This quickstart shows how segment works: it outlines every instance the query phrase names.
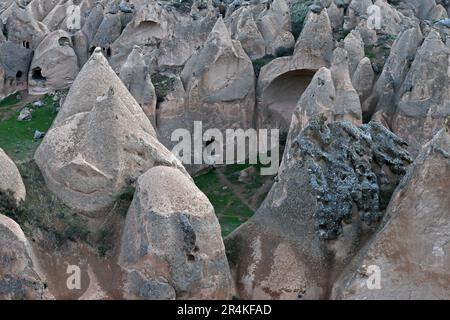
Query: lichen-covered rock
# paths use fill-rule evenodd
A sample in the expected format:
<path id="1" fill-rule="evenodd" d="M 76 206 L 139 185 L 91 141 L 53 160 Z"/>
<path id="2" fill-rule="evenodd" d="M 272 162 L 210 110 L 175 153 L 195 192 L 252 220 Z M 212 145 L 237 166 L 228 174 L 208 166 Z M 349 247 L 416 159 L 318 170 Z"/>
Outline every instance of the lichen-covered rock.
<path id="1" fill-rule="evenodd" d="M 154 165 L 165 165 L 177 167 L 184 171 L 180 163 L 157 139 L 153 127 L 141 108 L 111 68 L 98 47 L 74 82 L 52 127 L 47 133 L 42 143 L 37 150 L 34 158 L 42 172 L 48 187 L 71 208 L 90 214 L 100 213 L 112 205 L 125 187 Z"/>
<path id="2" fill-rule="evenodd" d="M 65 31 L 59 30 L 48 34 L 44 40 L 39 44 L 34 53 L 28 78 L 28 90 L 30 94 L 43 94 L 67 88 L 71 85 L 79 72 L 77 56 L 73 48 L 73 44 L 71 40 L 71 36 Z"/>
<path id="3" fill-rule="evenodd" d="M 230 297 L 231 287 L 229 268 L 220 231 L 220 227 L 212 206 L 205 195 L 196 187 L 192 180 L 176 169 L 167 167 L 154 167 L 139 178 L 134 198 L 127 215 L 123 236 L 119 262 L 127 273 L 124 286 L 126 299 L 226 299 Z"/>
<path id="4" fill-rule="evenodd" d="M 450 184 L 450 124 L 447 127 L 439 131 L 433 139 L 425 145 L 394 194 L 386 214 L 384 227 L 379 231 L 348 269 L 334 287 L 333 298 L 347 299 L 448 299 L 450 292 L 450 201 L 448 195 Z M 380 271 L 380 287 L 371 291 L 367 285 L 368 277 L 367 270 L 368 266 L 377 266 Z"/>
<path id="5" fill-rule="evenodd" d="M 44 278 L 37 263 L 31 247 L 22 230 L 16 222 L 0 213 L 0 300 L 39 300 L 52 298 L 47 291 Z"/>
<path id="6" fill-rule="evenodd" d="M 327 125 L 323 116 L 317 116 L 311 120 L 307 127 L 293 138 L 284 157 L 277 180 L 256 215 L 230 235 L 226 242 L 230 257 L 239 256 L 230 262 L 240 298 L 315 299 L 327 299 L 334 279 L 354 256 L 370 236 L 382 217 L 392 191 L 405 171 L 408 164 L 412 161 L 404 147 L 404 142 L 378 123 L 372 122 L 359 128 L 347 121 L 339 121 Z"/>
<path id="7" fill-rule="evenodd" d="M 12 194 L 17 203 L 25 200 L 26 190 L 19 171 L 14 163 L 0 147 L 0 191 L 5 193 L 12 192 Z"/>

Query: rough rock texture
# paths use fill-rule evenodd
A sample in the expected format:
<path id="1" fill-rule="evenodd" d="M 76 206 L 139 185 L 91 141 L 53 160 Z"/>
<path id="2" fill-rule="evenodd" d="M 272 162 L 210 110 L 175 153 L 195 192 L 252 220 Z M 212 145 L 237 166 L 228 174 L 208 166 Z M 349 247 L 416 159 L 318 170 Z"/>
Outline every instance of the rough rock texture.
<path id="1" fill-rule="evenodd" d="M 46 289 L 45 280 L 42 275 L 29 243 L 19 225 L 11 219 L 1 214 L 0 215 L 0 300 L 38 300 L 51 298 Z"/>
<path id="2" fill-rule="evenodd" d="M 294 54 L 292 63 L 294 64 L 296 69 L 309 69 L 316 70 L 321 67 L 328 66 L 331 61 L 334 44 L 332 33 L 331 23 L 325 8 L 318 14 L 310 11 L 304 22 L 304 26 L 295 46 Z"/>
<path id="3" fill-rule="evenodd" d="M 157 139 L 152 125 L 140 107 L 114 72 L 98 48 L 79 74 L 71 88 L 67 97 L 54 123 L 36 152 L 35 160 L 41 170 L 49 188 L 69 206 L 86 213 L 95 213 L 112 205 L 124 187 L 133 182 L 136 178 L 154 165 L 176 166 L 184 170 L 179 162 Z"/>
<path id="4" fill-rule="evenodd" d="M 448 195 L 450 172 L 450 126 L 448 123 L 429 143 L 425 145 L 394 194 L 386 214 L 386 221 L 384 226 L 369 243 L 349 269 L 351 272 L 346 273 L 334 288 L 334 297 L 341 299 L 447 299 L 450 293 L 450 258 L 448 253 L 450 249 L 450 224 L 449 216 L 450 201 Z M 377 290 L 369 290 L 366 284 L 369 275 L 365 271 L 371 265 L 379 266 L 381 270 L 381 288 Z"/>
<path id="5" fill-rule="evenodd" d="M 229 26 L 230 30 L 231 36 L 235 39 L 240 41 L 244 50 L 247 54 L 252 60 L 264 57 L 266 53 L 266 43 L 261 32 L 260 32 L 253 16 L 253 11 L 246 7 L 242 7 L 234 12 L 230 18 L 233 19 Z"/>
<path id="6" fill-rule="evenodd" d="M 334 280 L 367 240 L 382 217 L 390 195 L 400 176 L 405 173 L 407 165 L 412 161 L 404 147 L 404 142 L 378 123 L 372 122 L 359 128 L 346 121 L 339 121 L 327 125 L 323 116 L 314 117 L 304 130 L 294 138 L 285 156 L 276 182 L 255 216 L 230 235 L 226 242 L 237 290 L 241 298 L 312 299 L 327 298 Z"/>
<path id="7" fill-rule="evenodd" d="M 0 99 L 1 99 L 15 92 L 27 89 L 27 77 L 29 66 L 31 62 L 33 53 L 31 49 L 24 48 L 20 45 L 7 41 L 0 44 Z"/>
<path id="8" fill-rule="evenodd" d="M 78 60 L 74 50 L 70 35 L 62 30 L 58 30 L 48 34 L 44 40 L 39 44 L 35 51 L 31 65 L 28 80 L 28 90 L 30 94 L 42 94 L 70 87 L 79 71 L 78 64 Z"/>
<path id="9" fill-rule="evenodd" d="M 442 125 L 446 117 L 450 115 L 450 89 L 448 85 L 450 78 L 449 70 L 450 66 L 450 48 L 444 44 L 439 33 L 435 31 L 431 31 L 426 38 L 421 47 L 418 51 L 402 86 L 399 91 L 399 99 L 396 111 L 392 124 L 392 128 L 395 133 L 407 140 L 410 145 L 410 151 L 416 156 L 421 146 L 433 137 L 433 136 Z"/>
<path id="10" fill-rule="evenodd" d="M 15 199 L 18 203 L 25 200 L 26 192 L 25 187 L 23 182 L 19 171 L 14 163 L 0 147 L 0 191 L 5 192 L 11 191 Z"/>
<path id="11" fill-rule="evenodd" d="M 232 40 L 223 20 L 219 19 L 210 34 L 206 42 L 189 60 L 181 73 L 181 77 L 186 93 L 184 112 L 173 118 L 159 118 L 158 124 L 167 127 L 187 128 L 192 131 L 194 120 L 202 121 L 204 130 L 211 128 L 217 128 L 221 130 L 232 128 L 240 128 L 245 129 L 252 127 L 255 104 L 255 78 L 252 63 L 238 41 Z"/>
<path id="12" fill-rule="evenodd" d="M 329 121 L 348 120 L 357 125 L 362 124 L 362 118 L 361 107 L 358 95 L 351 83 L 348 64 L 348 57 L 347 53 L 344 49 L 338 48 L 335 51 L 331 69 L 323 68 L 317 71 L 307 88 L 302 95 L 297 104 L 291 118 L 291 122 L 286 144 L 288 147 L 291 143 L 293 138 L 298 135 L 311 119 L 318 114 L 324 114 Z"/>
<path id="13" fill-rule="evenodd" d="M 264 11 L 260 13 L 256 22 L 265 42 L 266 48 L 266 54 L 276 55 L 279 50 L 284 50 L 293 48 L 295 44 L 295 39 L 291 32 L 291 21 L 289 13 L 289 8 L 284 0 L 273 0 Z"/>
<path id="14" fill-rule="evenodd" d="M 365 57 L 361 59 L 353 75 L 352 80 L 352 84 L 355 89 L 358 93 L 361 104 L 363 105 L 365 100 L 368 98 L 372 91 L 375 75 L 370 59 Z"/>
<path id="15" fill-rule="evenodd" d="M 205 195 L 198 189 L 192 181 L 177 169 L 166 167 L 154 167 L 139 178 L 135 195 L 126 219 L 119 262 L 128 274 L 125 283 L 126 298 L 134 299 L 225 299 L 230 297 L 231 287 L 229 268 L 220 232 L 220 227 L 212 206 Z"/>
<path id="16" fill-rule="evenodd" d="M 391 114 L 395 111 L 396 98 L 395 96 L 404 80 L 418 48 L 421 44 L 423 40 L 422 32 L 418 26 L 414 27 L 408 28 L 399 34 L 393 45 L 382 72 L 374 87 L 371 97 L 366 102 L 363 106 L 363 112 L 384 111 Z"/>
<path id="17" fill-rule="evenodd" d="M 119 76 L 127 88 L 142 108 L 144 112 L 151 121 L 154 126 L 155 124 L 156 109 L 157 99 L 155 89 L 152 83 L 150 75 L 150 71 L 139 48 L 135 47 L 125 63 L 121 68 Z"/>
<path id="18" fill-rule="evenodd" d="M 325 8 L 318 14 L 310 11 L 304 23 L 304 26 L 295 46 L 293 56 L 287 57 L 282 57 L 275 59 L 261 69 L 258 80 L 257 87 L 257 125 L 261 128 L 279 128 L 282 132 L 287 134 L 291 120 L 292 114 L 299 99 L 309 84 L 315 72 L 322 67 L 329 67 L 332 59 L 334 43 L 330 21 Z"/>

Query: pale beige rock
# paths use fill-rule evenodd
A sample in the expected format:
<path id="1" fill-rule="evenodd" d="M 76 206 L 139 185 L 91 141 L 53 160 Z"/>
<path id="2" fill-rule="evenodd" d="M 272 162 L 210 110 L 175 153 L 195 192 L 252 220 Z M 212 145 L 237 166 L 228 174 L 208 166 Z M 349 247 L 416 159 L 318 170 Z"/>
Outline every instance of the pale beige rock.
<path id="1" fill-rule="evenodd" d="M 372 112 L 382 110 L 390 115 L 389 118 L 391 118 L 395 108 L 396 102 L 396 94 L 399 90 L 408 72 L 415 55 L 423 40 L 422 32 L 418 26 L 404 30 L 399 34 L 393 44 L 388 58 L 385 63 L 383 70 L 374 87 L 374 89 L 370 97 L 363 105 L 363 112 Z"/>
<path id="2" fill-rule="evenodd" d="M 23 8 L 16 6 L 12 11 L 8 18 L 6 23 L 6 27 L 8 31 L 8 39 L 13 42 L 22 45 L 27 48 L 35 49 L 44 38 L 49 32 L 48 28 L 41 22 L 35 19 L 32 11 L 30 5 Z"/>
<path id="3" fill-rule="evenodd" d="M 39 267 L 30 245 L 19 225 L 11 219 L 1 214 L 0 215 L 0 300 L 37 300 L 52 299 L 47 290 L 45 284 L 45 280 Z"/>
<path id="4" fill-rule="evenodd" d="M 262 35 L 257 26 L 255 21 L 253 17 L 253 13 L 251 9 L 247 7 L 243 7 L 236 11 L 235 11 L 231 17 L 232 21 L 230 27 L 230 32 L 233 38 L 240 41 L 244 50 L 247 54 L 252 60 L 261 58 L 265 56 L 266 52 L 266 44 Z"/>
<path id="5" fill-rule="evenodd" d="M 443 19 L 448 18 L 447 10 L 440 4 L 433 7 L 428 14 L 428 19 L 432 21 L 435 21 Z"/>
<path id="6" fill-rule="evenodd" d="M 344 49 L 347 51 L 349 60 L 349 69 L 350 75 L 352 78 L 355 71 L 357 67 L 361 60 L 365 57 L 364 44 L 362 40 L 361 36 L 358 31 L 351 31 L 344 40 Z"/>
<path id="7" fill-rule="evenodd" d="M 31 62 L 33 53 L 31 49 L 24 48 L 21 44 L 12 43 L 11 41 L 6 41 L 0 44 L 0 99 L 1 99 L 15 92 L 27 89 L 27 77 L 29 66 Z"/>
<path id="8" fill-rule="evenodd" d="M 294 54 L 292 63 L 295 67 L 295 69 L 309 69 L 316 70 L 321 67 L 328 66 L 331 60 L 334 47 L 334 41 L 332 35 L 331 23 L 325 8 L 319 15 L 310 11 L 305 19 L 304 26 L 295 46 Z"/>
<path id="9" fill-rule="evenodd" d="M 0 189 L 2 192 L 6 192 L 10 191 L 18 203 L 25 200 L 26 192 L 24 184 L 21 176 L 19 171 L 14 163 L 0 147 Z"/>
<path id="10" fill-rule="evenodd" d="M 189 111 L 189 115 L 185 115 L 186 119 L 203 120 L 203 129 L 216 128 L 223 130 L 230 128 L 240 128 L 244 129 L 252 127 L 255 103 L 255 77 L 251 61 L 238 41 L 232 40 L 229 32 L 222 19 L 219 18 L 204 45 L 187 62 L 181 74 L 181 78 L 187 94 L 186 107 Z M 194 124 L 188 120 L 185 127 L 189 128 Z"/>
<path id="11" fill-rule="evenodd" d="M 44 40 L 39 44 L 35 51 L 31 65 L 28 80 L 28 89 L 29 93 L 39 95 L 70 87 L 79 71 L 78 64 L 78 60 L 74 50 L 70 35 L 66 31 L 59 30 L 48 34 Z"/>
<path id="12" fill-rule="evenodd" d="M 230 299 L 231 289 L 230 272 L 220 231 L 220 227 L 212 206 L 207 198 L 195 185 L 192 180 L 176 169 L 158 166 L 151 169 L 139 178 L 135 195 L 126 218 L 119 263 L 127 273 L 125 284 L 125 297 L 131 299 Z"/>
<path id="13" fill-rule="evenodd" d="M 333 290 L 334 298 L 343 299 L 408 299 L 447 299 L 450 293 L 450 221 L 449 212 L 450 204 L 448 193 L 450 179 L 450 126 L 438 132 L 436 136 L 424 147 L 393 196 L 386 215 L 386 223 L 358 258 L 335 286 Z M 367 272 L 368 266 L 376 266 L 380 267 L 381 287 L 377 290 L 369 290 L 367 283 L 369 277 L 373 271 Z"/>
<path id="14" fill-rule="evenodd" d="M 345 49 L 336 48 L 333 54 L 333 60 L 330 68 L 336 91 L 336 98 L 334 102 L 334 116 L 333 120 L 349 120 L 356 124 L 362 124 L 362 113 L 361 106 L 358 94 L 352 84 L 350 76 L 348 54 Z"/>
<path id="15" fill-rule="evenodd" d="M 52 127 L 37 150 L 34 158 L 42 172 L 48 187 L 70 207 L 90 215 L 100 215 L 113 204 L 126 186 L 131 184 L 139 176 L 154 165 L 174 166 L 185 172 L 181 164 L 157 139 L 153 127 L 141 108 L 111 68 L 98 47 L 76 79 Z"/>
<path id="16" fill-rule="evenodd" d="M 428 35 L 418 51 L 409 71 L 399 91 L 399 99 L 392 123 L 392 128 L 395 133 L 408 141 L 411 154 L 417 155 L 422 145 L 432 138 L 442 125 L 445 118 L 450 115 L 450 89 L 448 85 L 450 75 L 448 71 L 450 64 L 449 60 L 450 52 L 449 48 L 443 42 L 440 35 L 437 31 L 431 31 Z"/>
<path id="17" fill-rule="evenodd" d="M 154 86 L 151 81 L 150 72 L 149 68 L 146 63 L 139 47 L 135 47 L 122 67 L 119 76 L 127 88 L 142 108 L 145 113 L 152 123 L 152 125 L 156 125 L 155 120 L 157 99 Z"/>
<path id="18" fill-rule="evenodd" d="M 369 96 L 371 94 L 375 77 L 375 74 L 373 70 L 371 62 L 369 58 L 365 57 L 359 63 L 353 75 L 352 82 L 353 86 L 358 93 L 361 103 L 363 103 Z"/>
<path id="19" fill-rule="evenodd" d="M 278 55 L 279 50 L 284 50 L 293 48 L 295 44 L 295 40 L 291 32 L 291 21 L 289 12 L 289 8 L 284 0 L 274 0 L 267 9 L 261 12 L 256 21 L 259 29 L 264 39 L 266 47 L 266 54 Z"/>

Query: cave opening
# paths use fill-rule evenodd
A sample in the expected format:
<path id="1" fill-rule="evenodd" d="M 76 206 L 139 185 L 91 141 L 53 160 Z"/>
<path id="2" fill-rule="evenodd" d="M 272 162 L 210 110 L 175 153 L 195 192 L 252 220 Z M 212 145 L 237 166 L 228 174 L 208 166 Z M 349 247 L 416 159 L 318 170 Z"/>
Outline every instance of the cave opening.
<path id="1" fill-rule="evenodd" d="M 32 73 L 31 78 L 36 81 L 46 81 L 46 78 L 42 75 L 42 71 L 40 67 L 36 67 L 32 69 Z"/>

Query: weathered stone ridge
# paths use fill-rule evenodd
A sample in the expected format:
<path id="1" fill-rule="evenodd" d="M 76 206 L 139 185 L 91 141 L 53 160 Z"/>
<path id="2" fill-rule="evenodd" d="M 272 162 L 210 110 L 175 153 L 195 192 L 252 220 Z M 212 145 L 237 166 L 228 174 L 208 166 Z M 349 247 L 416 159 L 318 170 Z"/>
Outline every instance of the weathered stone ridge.
<path id="1" fill-rule="evenodd" d="M 390 197 L 386 194 L 387 176 L 394 174 L 398 174 L 397 183 L 412 160 L 405 148 L 406 144 L 403 140 L 395 136 L 379 123 L 373 121 L 358 128 L 347 121 L 338 122 L 327 124 L 324 117 L 319 116 L 313 119 L 301 134 L 295 138 L 289 156 L 294 157 L 299 157 L 301 162 L 308 168 L 309 180 L 310 185 L 315 193 L 319 204 L 315 214 L 316 219 L 315 227 L 321 238 L 326 239 L 336 239 L 342 232 L 342 222 L 351 222 L 355 203 L 359 212 L 360 219 L 370 226 L 375 226 L 380 220 L 386 204 L 382 202 L 382 197 Z"/>

